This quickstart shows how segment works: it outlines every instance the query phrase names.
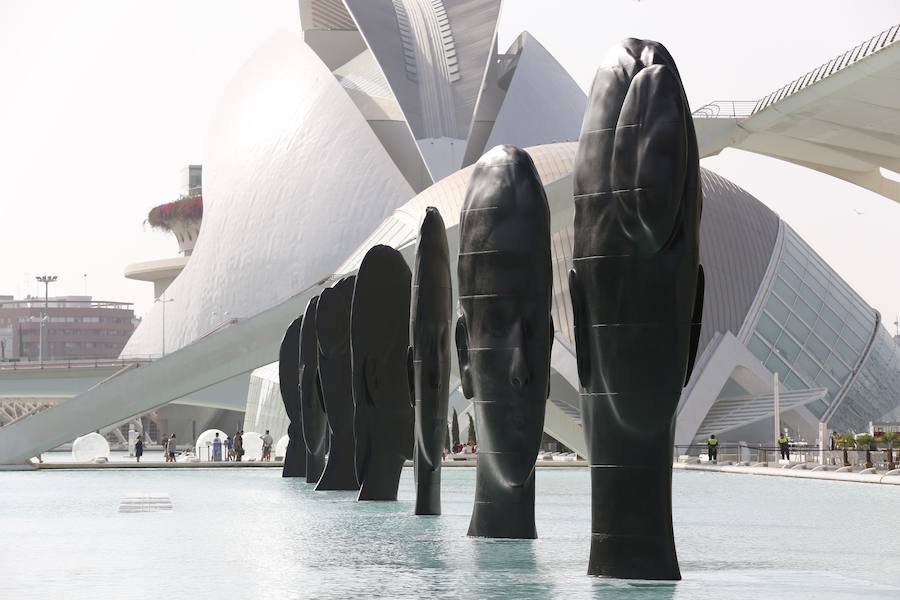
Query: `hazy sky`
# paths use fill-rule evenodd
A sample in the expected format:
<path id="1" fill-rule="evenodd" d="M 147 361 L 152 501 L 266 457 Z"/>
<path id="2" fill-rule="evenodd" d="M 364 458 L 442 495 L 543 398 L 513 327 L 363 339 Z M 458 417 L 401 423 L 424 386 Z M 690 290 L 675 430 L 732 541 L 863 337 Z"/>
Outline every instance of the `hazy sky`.
<path id="1" fill-rule="evenodd" d="M 50 294 L 88 294 L 105 299 L 135 302 L 139 315 L 152 304 L 152 284 L 124 279 L 123 270 L 128 263 L 176 255 L 175 238 L 142 225 L 150 207 L 178 198 L 181 167 L 203 162 L 206 133 L 224 87 L 248 56 L 278 29 L 299 29 L 297 0 L 0 0 L 0 294 L 37 294 L 36 273 L 58 274 Z M 719 0 L 506 0 L 500 25 L 501 49 L 526 28 L 545 46 L 586 90 L 607 47 L 626 36 L 653 38 L 665 43 L 677 61 L 693 109 L 719 99 L 754 100 L 900 21 L 900 0 L 723 1 Z M 900 205 L 845 182 L 792 165 L 740 151 L 728 150 L 702 164 L 735 181 L 777 212 L 892 324 L 900 309 Z"/>

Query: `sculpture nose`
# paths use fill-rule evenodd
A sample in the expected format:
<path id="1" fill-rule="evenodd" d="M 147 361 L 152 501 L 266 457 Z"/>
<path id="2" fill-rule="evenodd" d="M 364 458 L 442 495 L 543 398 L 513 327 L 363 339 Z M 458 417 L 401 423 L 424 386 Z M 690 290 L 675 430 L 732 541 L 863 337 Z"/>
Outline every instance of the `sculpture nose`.
<path id="1" fill-rule="evenodd" d="M 515 389 L 521 391 L 530 381 L 530 375 L 525 358 L 524 349 L 520 348 L 516 348 L 513 352 L 512 361 L 510 372 L 510 381 Z"/>

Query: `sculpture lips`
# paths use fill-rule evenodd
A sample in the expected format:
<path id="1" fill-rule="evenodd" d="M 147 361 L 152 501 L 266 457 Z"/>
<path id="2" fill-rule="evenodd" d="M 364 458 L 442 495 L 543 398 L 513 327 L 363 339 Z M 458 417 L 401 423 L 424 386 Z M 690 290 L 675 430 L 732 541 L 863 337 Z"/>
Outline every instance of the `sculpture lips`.
<path id="1" fill-rule="evenodd" d="M 582 417 L 591 468 L 592 492 L 592 538 L 588 574 L 625 578 L 680 579 L 671 521 L 671 469 L 675 409 L 696 353 L 702 309 L 703 278 L 698 259 L 701 200 L 697 146 L 688 105 L 675 64 L 663 46 L 653 41 L 627 39 L 611 52 L 594 79 L 577 154 L 574 175 L 575 224 L 573 262 L 569 284 L 573 307 Z"/>

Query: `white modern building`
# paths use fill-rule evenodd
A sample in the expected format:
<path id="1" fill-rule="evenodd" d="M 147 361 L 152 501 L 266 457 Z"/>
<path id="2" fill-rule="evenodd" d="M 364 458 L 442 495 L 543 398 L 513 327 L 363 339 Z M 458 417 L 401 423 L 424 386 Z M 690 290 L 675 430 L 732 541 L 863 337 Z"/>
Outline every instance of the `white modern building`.
<path id="1" fill-rule="evenodd" d="M 458 243 L 457 225 L 471 165 L 486 149 L 503 142 L 528 147 L 547 191 L 554 241 L 556 335 L 546 433 L 584 454 L 565 273 L 571 256 L 572 168 L 586 95 L 532 35 L 524 33 L 502 54 L 495 39 L 500 0 L 300 0 L 300 31 L 279 33 L 253 55 L 225 91 L 213 123 L 204 164 L 204 217 L 191 259 L 166 291 L 172 302 L 153 307 L 122 354 L 159 354 L 165 326 L 166 357 L 123 373 L 66 402 L 0 430 L 0 463 L 18 462 L 83 433 L 127 419 L 171 402 L 244 409 L 255 430 L 268 428 L 279 434 L 284 422 L 274 367 L 268 366 L 248 381 L 251 372 L 275 361 L 284 329 L 324 287 L 356 269 L 367 249 L 378 243 L 392 245 L 412 262 L 418 225 L 427 206 L 438 207 L 447 226 L 452 256 Z M 820 420 L 842 430 L 896 414 L 900 398 L 900 357 L 878 315 L 771 211 L 725 179 L 705 170 L 701 257 L 707 276 L 703 337 L 697 367 L 681 401 L 677 435 L 680 443 L 714 432 L 724 439 L 769 438 L 773 373 L 781 375 L 783 421 L 797 436 L 812 438 Z M 787 95 L 742 118 L 696 120 L 700 146 L 707 155 L 740 141 L 742 128 L 782 115 L 793 96 Z M 831 78 L 899 66 L 896 26 L 879 46 L 794 93 L 828 97 Z M 900 78 L 884 79 L 892 94 L 882 94 L 883 114 L 900 114 Z M 875 120 L 881 128 L 900 136 L 900 118 Z M 213 327 L 209 315 L 228 313 L 232 317 L 224 327 Z"/>

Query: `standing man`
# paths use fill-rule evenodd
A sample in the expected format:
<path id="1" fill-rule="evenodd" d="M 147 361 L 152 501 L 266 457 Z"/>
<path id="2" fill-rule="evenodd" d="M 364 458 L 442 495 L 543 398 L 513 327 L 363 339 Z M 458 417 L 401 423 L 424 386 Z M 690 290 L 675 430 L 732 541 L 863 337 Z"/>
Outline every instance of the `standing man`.
<path id="1" fill-rule="evenodd" d="M 212 460 L 215 462 L 220 462 L 222 459 L 222 441 L 220 437 L 218 432 L 216 431 L 214 439 L 212 443 L 212 453 L 213 455 Z"/>
<path id="2" fill-rule="evenodd" d="M 709 436 L 707 444 L 708 448 L 708 458 L 710 462 L 717 462 L 717 457 L 718 441 L 714 433 Z"/>
<path id="3" fill-rule="evenodd" d="M 783 432 L 778 439 L 778 443 L 780 450 L 782 459 L 790 460 L 789 439 Z"/>
<path id="4" fill-rule="evenodd" d="M 235 435 L 233 441 L 233 446 L 235 458 L 234 460 L 237 462 L 242 462 L 242 457 L 244 453 L 243 444 L 242 431 L 238 430 Z"/>
<path id="5" fill-rule="evenodd" d="M 266 430 L 264 435 L 262 438 L 263 447 L 261 461 L 271 461 L 271 454 L 272 448 L 274 441 L 270 434 L 269 430 Z"/>
<path id="6" fill-rule="evenodd" d="M 175 462 L 176 444 L 176 435 L 174 432 L 169 439 L 167 443 L 166 451 L 167 453 L 167 462 Z"/>
<path id="7" fill-rule="evenodd" d="M 140 463 L 144 448 L 144 443 L 141 435 L 138 435 L 135 444 L 134 453 L 136 458 L 136 462 Z"/>

